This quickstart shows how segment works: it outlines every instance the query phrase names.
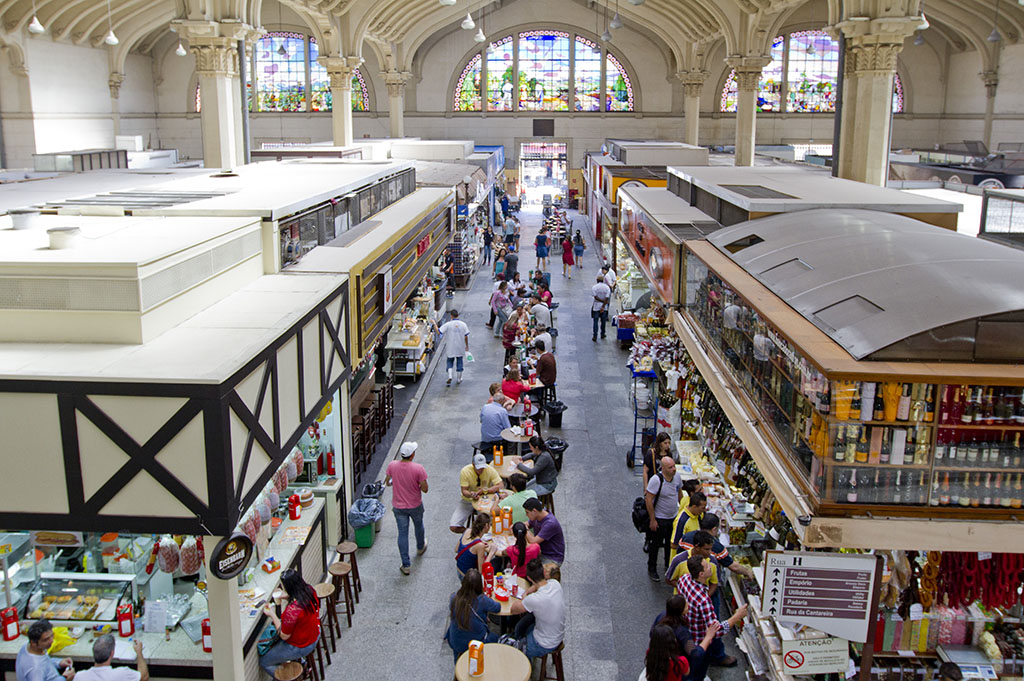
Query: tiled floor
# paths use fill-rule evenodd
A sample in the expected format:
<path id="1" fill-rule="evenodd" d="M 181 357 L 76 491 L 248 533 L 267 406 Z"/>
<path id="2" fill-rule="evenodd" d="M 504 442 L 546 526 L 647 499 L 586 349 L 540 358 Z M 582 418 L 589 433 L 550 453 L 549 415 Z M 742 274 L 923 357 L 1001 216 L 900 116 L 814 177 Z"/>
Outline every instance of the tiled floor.
<path id="1" fill-rule="evenodd" d="M 624 464 L 625 452 L 632 440 L 632 413 L 627 400 L 626 352 L 620 349 L 610 326 L 607 340 L 591 342 L 590 291 L 600 267 L 592 244 L 584 257 L 584 269 L 574 269 L 571 281 L 562 277 L 560 255 L 551 258 L 552 292 L 561 304 L 557 312 L 558 397 L 569 406 L 560 429 L 544 429 L 544 436 L 559 436 L 569 443 L 554 501 L 567 538 L 567 559 L 562 571 L 567 603 L 565 664 L 567 678 L 582 681 L 635 681 L 642 667 L 650 624 L 670 593 L 669 587 L 648 581 L 641 537 L 628 519 L 632 501 L 640 492 L 640 480 Z M 414 557 L 411 576 L 400 575 L 394 519 L 389 512 L 372 548 L 360 551 L 359 559 L 364 588 L 354 619 L 354 628 L 343 632 L 338 655 L 328 673 L 328 679 L 452 679 L 452 654 L 441 640 L 447 624 L 447 598 L 458 586 L 454 565 L 455 536 L 448 529 L 448 519 L 458 498 L 457 471 L 471 460 L 471 443 L 479 439 L 479 410 L 487 398 L 487 385 L 500 379 L 501 345 L 486 326 L 491 279 L 484 271 L 476 276 L 470 291 L 457 293 L 453 303 L 471 329 L 470 348 L 476 361 L 467 366 L 463 384 L 446 387 L 443 365 L 429 380 L 405 439 L 419 442 L 418 460 L 429 472 L 430 491 L 425 497 L 425 519 L 429 549 L 423 557 Z M 523 244 L 531 244 L 540 224 L 540 213 L 523 213 Z M 743 677 L 741 669 L 711 671 L 714 681 L 730 681 Z M 526 248 L 519 267 L 525 275 L 536 264 L 532 247 Z"/>

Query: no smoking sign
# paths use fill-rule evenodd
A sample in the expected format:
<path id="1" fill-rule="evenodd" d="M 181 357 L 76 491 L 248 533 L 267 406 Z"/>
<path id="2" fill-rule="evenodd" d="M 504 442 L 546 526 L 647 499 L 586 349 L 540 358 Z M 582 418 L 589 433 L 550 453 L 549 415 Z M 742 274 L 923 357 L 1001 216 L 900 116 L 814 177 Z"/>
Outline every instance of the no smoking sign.
<path id="1" fill-rule="evenodd" d="M 805 659 L 803 654 L 796 650 L 785 653 L 784 660 L 785 667 L 796 670 L 799 669 L 804 665 Z"/>
<path id="2" fill-rule="evenodd" d="M 783 662 L 788 674 L 819 674 L 845 671 L 849 663 L 849 647 L 848 640 L 832 637 L 828 638 L 783 641 Z"/>

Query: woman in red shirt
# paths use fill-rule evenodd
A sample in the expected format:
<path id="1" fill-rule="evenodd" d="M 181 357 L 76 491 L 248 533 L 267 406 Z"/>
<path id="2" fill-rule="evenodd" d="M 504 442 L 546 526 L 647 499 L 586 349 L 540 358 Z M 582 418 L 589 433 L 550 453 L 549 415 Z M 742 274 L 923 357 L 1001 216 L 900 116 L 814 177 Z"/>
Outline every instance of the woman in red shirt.
<path id="1" fill-rule="evenodd" d="M 512 366 L 501 385 L 501 391 L 509 399 L 519 402 L 521 395 L 529 390 L 529 385 L 521 380 L 520 372 L 518 367 Z"/>
<path id="2" fill-rule="evenodd" d="M 680 654 L 676 636 L 671 627 L 660 625 L 654 628 L 651 634 L 645 661 L 645 675 L 646 681 L 686 681 L 690 672 L 688 660 Z"/>
<path id="3" fill-rule="evenodd" d="M 308 584 L 296 570 L 288 569 L 281 575 L 281 583 L 288 596 L 289 601 L 279 619 L 269 603 L 264 607 L 264 611 L 278 631 L 281 639 L 265 654 L 260 656 L 260 665 L 273 679 L 277 666 L 289 661 L 300 661 L 314 650 L 320 635 L 319 600 L 314 589 Z"/>

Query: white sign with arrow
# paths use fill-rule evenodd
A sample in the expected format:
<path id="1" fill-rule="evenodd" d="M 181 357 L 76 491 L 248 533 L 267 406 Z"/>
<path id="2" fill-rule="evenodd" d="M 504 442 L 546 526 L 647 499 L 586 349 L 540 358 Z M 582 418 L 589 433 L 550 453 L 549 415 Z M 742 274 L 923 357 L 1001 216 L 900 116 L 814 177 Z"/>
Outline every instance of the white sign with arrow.
<path id="1" fill-rule="evenodd" d="M 781 621 L 803 624 L 838 637 L 863 643 L 869 640 L 869 630 L 875 618 L 878 561 L 876 556 L 832 553 L 768 552 L 764 562 L 765 572 L 764 589 L 762 597 L 762 614 L 773 617 Z"/>

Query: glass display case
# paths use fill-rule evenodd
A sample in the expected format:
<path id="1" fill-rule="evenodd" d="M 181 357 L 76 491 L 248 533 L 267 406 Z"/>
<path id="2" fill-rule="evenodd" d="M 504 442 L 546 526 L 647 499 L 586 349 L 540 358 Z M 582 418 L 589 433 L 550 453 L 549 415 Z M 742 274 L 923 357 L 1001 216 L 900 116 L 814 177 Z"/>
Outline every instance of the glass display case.
<path id="1" fill-rule="evenodd" d="M 24 604 L 36 580 L 35 565 L 28 532 L 20 533 L 5 532 L 0 534 L 0 547 L 3 547 L 3 558 L 6 562 L 5 570 L 0 575 L 0 603 L 3 609 L 13 604 L 20 610 Z M 8 591 L 11 595 L 8 602 Z"/>
<path id="2" fill-rule="evenodd" d="M 57 572 L 43 572 L 34 584 L 22 614 L 25 619 L 32 620 L 46 618 L 55 624 L 67 624 L 71 626 L 81 622 L 100 623 L 115 623 L 117 606 L 127 603 L 135 603 L 135 575 L 99 574 L 88 574 Z"/>
<path id="3" fill-rule="evenodd" d="M 768 320 L 693 253 L 687 253 L 687 310 L 771 428 L 779 449 L 786 453 L 794 470 L 801 472 L 821 511 L 842 513 L 851 506 L 942 507 L 1019 509 L 1024 503 L 1024 451 L 1020 439 L 1024 428 L 1024 389 L 1018 386 L 958 384 L 953 376 L 934 383 L 906 381 L 898 363 L 889 363 L 887 380 L 863 381 L 837 380 L 827 376 L 775 325 Z"/>

